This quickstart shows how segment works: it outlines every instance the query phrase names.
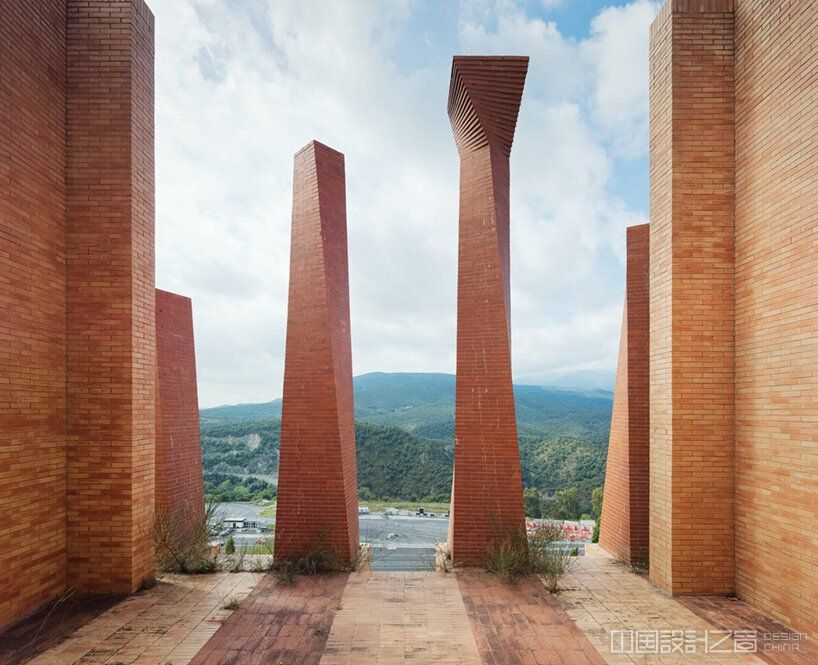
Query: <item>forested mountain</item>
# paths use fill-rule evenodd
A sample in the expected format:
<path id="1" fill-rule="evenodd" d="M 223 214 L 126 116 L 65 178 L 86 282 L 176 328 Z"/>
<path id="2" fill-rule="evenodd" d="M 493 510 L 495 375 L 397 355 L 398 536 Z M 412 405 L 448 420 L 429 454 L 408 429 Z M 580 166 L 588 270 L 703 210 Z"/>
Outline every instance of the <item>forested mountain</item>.
<path id="1" fill-rule="evenodd" d="M 364 495 L 374 498 L 426 501 L 446 501 L 450 494 L 453 454 L 455 376 L 445 374 L 389 374 L 376 373 L 354 377 L 359 488 Z M 579 491 L 583 506 L 590 508 L 592 489 L 602 484 L 612 401 L 610 393 L 598 390 L 569 391 L 546 387 L 515 385 L 515 394 L 524 484 L 548 494 L 575 486 Z M 276 477 L 280 428 L 280 400 L 269 403 L 217 407 L 201 411 L 203 458 L 206 474 L 227 473 Z"/>

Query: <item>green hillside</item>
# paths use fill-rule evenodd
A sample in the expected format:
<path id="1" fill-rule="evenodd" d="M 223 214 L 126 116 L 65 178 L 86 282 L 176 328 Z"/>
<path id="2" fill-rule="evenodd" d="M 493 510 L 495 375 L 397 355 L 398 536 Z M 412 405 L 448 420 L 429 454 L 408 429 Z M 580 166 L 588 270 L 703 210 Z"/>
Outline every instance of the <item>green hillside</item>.
<path id="1" fill-rule="evenodd" d="M 390 374 L 374 373 L 355 377 L 357 459 L 359 488 L 363 498 L 420 501 L 447 501 L 450 493 L 453 461 L 455 376 L 444 374 Z M 602 485 L 612 402 L 610 393 L 596 390 L 576 392 L 546 387 L 515 385 L 515 394 L 524 485 L 541 490 L 545 494 L 576 487 L 584 510 L 590 510 L 592 488 Z M 274 481 L 277 473 L 280 432 L 280 399 L 270 403 L 226 406 L 203 410 L 201 429 L 204 467 L 207 475 L 221 482 L 222 474 L 253 475 Z"/>
<path id="2" fill-rule="evenodd" d="M 372 373 L 354 377 L 355 409 L 355 420 L 398 427 L 423 437 L 445 438 L 454 436 L 455 375 L 446 374 L 419 373 Z M 540 386 L 514 385 L 519 434 L 524 435 L 558 435 L 607 441 L 612 399 L 611 393 L 599 390 L 575 391 Z M 281 399 L 261 404 L 244 404 L 209 408 L 201 411 L 202 423 L 259 420 L 278 420 L 281 415 Z"/>

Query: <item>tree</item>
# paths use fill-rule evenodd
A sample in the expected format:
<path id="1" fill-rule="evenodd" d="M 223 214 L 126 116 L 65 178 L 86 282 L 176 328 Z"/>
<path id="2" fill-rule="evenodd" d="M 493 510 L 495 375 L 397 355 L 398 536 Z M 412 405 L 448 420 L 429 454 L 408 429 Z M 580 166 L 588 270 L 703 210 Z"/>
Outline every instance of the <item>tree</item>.
<path id="1" fill-rule="evenodd" d="M 524 489 L 524 497 L 525 515 L 528 517 L 538 519 L 542 517 L 542 511 L 541 498 L 539 492 L 536 488 L 530 487 Z"/>
<path id="2" fill-rule="evenodd" d="M 592 491 L 592 495 L 593 515 L 594 519 L 598 521 L 601 517 L 601 513 L 603 497 L 603 487 L 597 487 Z"/>
<path id="3" fill-rule="evenodd" d="M 569 520 L 574 520 L 579 518 L 581 514 L 581 503 L 578 489 L 575 486 L 568 489 L 560 491 L 556 493 L 557 507 L 556 513 L 558 519 Z"/>

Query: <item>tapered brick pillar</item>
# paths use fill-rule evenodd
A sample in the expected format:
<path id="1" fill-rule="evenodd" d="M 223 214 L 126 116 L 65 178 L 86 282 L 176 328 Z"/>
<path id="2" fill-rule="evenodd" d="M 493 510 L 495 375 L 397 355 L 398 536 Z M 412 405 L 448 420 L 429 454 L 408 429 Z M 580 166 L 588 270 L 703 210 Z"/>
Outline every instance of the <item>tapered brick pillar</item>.
<path id="1" fill-rule="evenodd" d="M 157 353 L 155 487 L 155 509 L 157 519 L 182 527 L 193 524 L 204 515 L 204 495 L 193 325 L 191 300 L 187 297 L 156 289 L 156 339 Z"/>
<path id="2" fill-rule="evenodd" d="M 68 584 L 82 591 L 128 593 L 153 576 L 153 544 L 156 351 L 155 347 L 154 226 L 153 17 L 143 0 L 69 0 L 67 4 L 66 165 L 66 192 L 67 342 L 66 349 L 67 403 L 67 544 Z"/>
<path id="3" fill-rule="evenodd" d="M 456 57 L 453 62 L 448 110 L 460 158 L 460 186 L 455 464 L 449 546 L 454 563 L 474 565 L 483 564 L 490 544 L 524 527 L 524 505 L 511 370 L 509 268 L 509 157 L 528 64 L 528 57 Z"/>
<path id="4" fill-rule="evenodd" d="M 612 417 L 608 449 L 599 543 L 606 550 L 628 564 L 643 564 L 648 560 L 649 396 L 649 342 L 648 329 L 649 287 L 649 225 L 645 224 L 627 228 L 626 289 Z"/>
<path id="5" fill-rule="evenodd" d="M 289 297 L 274 557 L 278 560 L 294 557 L 317 545 L 331 548 L 346 562 L 358 552 L 357 488 L 349 307 L 344 155 L 314 140 L 295 155 Z"/>
<path id="6" fill-rule="evenodd" d="M 654 21 L 650 36 L 651 225 L 650 237 L 650 576 L 658 586 L 673 594 L 726 594 L 734 588 L 733 514 L 734 440 L 734 21 L 732 0 L 668 0 Z"/>

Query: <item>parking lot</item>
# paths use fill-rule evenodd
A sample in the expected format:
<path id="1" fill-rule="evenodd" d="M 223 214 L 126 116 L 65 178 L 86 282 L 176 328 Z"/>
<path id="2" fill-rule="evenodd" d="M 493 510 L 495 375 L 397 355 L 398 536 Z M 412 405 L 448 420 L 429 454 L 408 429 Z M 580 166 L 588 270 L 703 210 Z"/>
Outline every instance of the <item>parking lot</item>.
<path id="1" fill-rule="evenodd" d="M 435 546 L 447 540 L 449 518 L 436 517 L 398 516 L 379 514 L 359 515 L 360 542 L 370 545 L 372 552 L 372 569 L 401 571 L 430 570 L 434 565 Z M 242 518 L 266 524 L 267 530 L 263 532 L 256 530 L 234 530 L 230 533 L 237 547 L 250 547 L 261 541 L 272 541 L 274 536 L 275 518 L 261 518 L 262 509 L 251 504 L 231 503 L 220 505 L 217 510 L 217 519 Z"/>

